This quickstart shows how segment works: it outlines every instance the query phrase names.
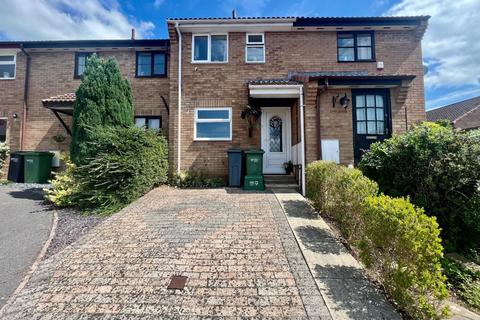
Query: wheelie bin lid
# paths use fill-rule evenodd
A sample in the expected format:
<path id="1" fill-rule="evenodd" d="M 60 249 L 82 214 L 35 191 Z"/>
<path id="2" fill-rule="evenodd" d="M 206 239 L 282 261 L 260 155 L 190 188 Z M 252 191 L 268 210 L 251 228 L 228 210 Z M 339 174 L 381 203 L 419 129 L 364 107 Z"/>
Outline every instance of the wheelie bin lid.
<path id="1" fill-rule="evenodd" d="M 246 150 L 245 153 L 250 154 L 263 154 L 265 151 L 261 149 L 248 149 L 250 150 Z"/>

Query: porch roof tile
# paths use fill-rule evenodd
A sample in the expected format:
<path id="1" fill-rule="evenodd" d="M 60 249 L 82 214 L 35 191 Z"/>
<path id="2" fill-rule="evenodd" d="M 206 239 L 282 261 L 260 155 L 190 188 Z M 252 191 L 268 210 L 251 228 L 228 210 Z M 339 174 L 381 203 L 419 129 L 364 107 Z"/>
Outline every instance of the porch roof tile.
<path id="1" fill-rule="evenodd" d="M 65 93 L 67 94 L 62 94 L 50 97 L 42 100 L 42 103 L 46 104 L 51 103 L 71 103 L 75 102 L 76 98 L 76 97 L 75 93 Z"/>
<path id="2" fill-rule="evenodd" d="M 247 83 L 249 85 L 298 85 L 303 83 L 301 82 L 296 80 L 288 79 L 260 79 L 258 80 L 248 80 Z"/>

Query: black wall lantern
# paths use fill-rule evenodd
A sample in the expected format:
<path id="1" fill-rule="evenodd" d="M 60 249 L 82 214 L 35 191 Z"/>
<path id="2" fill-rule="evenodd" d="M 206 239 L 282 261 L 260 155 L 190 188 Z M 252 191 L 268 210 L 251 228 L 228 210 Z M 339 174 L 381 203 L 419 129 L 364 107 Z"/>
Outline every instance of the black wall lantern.
<path id="1" fill-rule="evenodd" d="M 338 93 L 337 95 L 332 97 L 332 104 L 334 108 L 335 108 L 337 104 L 338 104 L 345 109 L 348 108 L 350 101 L 350 100 L 345 92 L 344 96 L 340 97 L 340 96 Z"/>

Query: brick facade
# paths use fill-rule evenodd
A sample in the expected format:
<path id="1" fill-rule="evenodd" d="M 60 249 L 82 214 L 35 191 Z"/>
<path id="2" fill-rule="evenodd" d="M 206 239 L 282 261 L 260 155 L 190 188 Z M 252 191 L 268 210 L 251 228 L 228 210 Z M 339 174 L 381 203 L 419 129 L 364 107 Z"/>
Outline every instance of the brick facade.
<path id="1" fill-rule="evenodd" d="M 80 83 L 80 79 L 74 79 L 75 51 L 71 49 L 67 51 L 30 52 L 31 59 L 29 77 L 28 102 L 27 107 L 25 133 L 23 150 L 51 151 L 58 150 L 68 150 L 70 140 L 67 133 L 51 111 L 43 107 L 42 100 L 48 97 L 76 91 Z M 135 115 L 153 115 L 162 117 L 162 129 L 168 134 L 169 117 L 161 96 L 165 98 L 168 104 L 169 94 L 169 78 L 135 78 L 136 50 L 120 49 L 115 51 L 99 51 L 98 55 L 103 58 L 115 58 L 118 62 L 122 75 L 130 82 L 134 97 Z M 8 127 L 7 138 L 12 151 L 20 150 L 21 132 L 21 125 L 23 117 L 23 102 L 26 56 L 20 51 L 17 55 L 16 78 L 13 80 L 0 80 L 0 90 L 2 97 L 0 104 L 0 117 L 8 117 Z M 54 142 L 53 137 L 58 134 L 66 136 L 67 140 L 61 143 Z M 61 115 L 69 126 L 71 123 L 71 117 Z M 12 119 L 15 112 L 19 118 Z"/>
<path id="2" fill-rule="evenodd" d="M 415 77 L 413 81 L 402 81 L 402 85 L 389 88 L 393 134 L 404 131 L 413 124 L 425 119 L 425 110 L 421 37 L 426 26 L 423 20 L 418 28 L 374 31 L 376 61 L 384 61 L 384 69 L 377 69 L 377 62 L 337 63 L 337 32 L 333 30 L 317 30 L 265 31 L 265 63 L 251 64 L 245 62 L 246 32 L 233 31 L 228 32 L 228 63 L 192 63 L 192 32 L 182 32 L 182 83 L 181 124 L 178 123 L 178 60 L 179 40 L 173 21 L 168 21 L 169 40 L 168 78 L 135 78 L 135 48 L 104 49 L 98 54 L 102 57 L 114 57 L 119 63 L 122 74 L 130 81 L 134 94 L 136 115 L 162 115 L 162 129 L 169 138 L 170 148 L 169 152 L 171 171 L 175 173 L 178 163 L 178 129 L 181 129 L 180 170 L 205 170 L 213 176 L 227 176 L 227 149 L 232 148 L 261 148 L 260 120 L 250 138 L 246 121 L 240 118 L 240 114 L 249 102 L 249 91 L 247 81 L 263 79 L 287 79 L 291 73 L 351 71 L 363 72 L 370 76 L 395 75 L 409 75 Z M 65 50 L 58 49 L 53 51 L 45 49 L 30 53 L 32 58 L 30 74 L 24 150 L 68 150 L 68 141 L 59 145 L 52 140 L 52 136 L 66 133 L 52 113 L 43 107 L 41 100 L 51 96 L 75 91 L 81 81 L 73 78 L 75 49 Z M 352 97 L 352 87 L 337 88 L 319 86 L 319 79 L 306 77 L 302 80 L 304 88 L 305 153 L 307 163 L 319 159 L 319 139 L 335 139 L 339 141 L 341 163 L 350 164 L 354 162 L 354 141 L 352 108 L 332 108 L 332 97 L 336 95 Z M 17 76 L 15 80 L 0 81 L 2 96 L 0 103 L 0 117 L 9 116 L 8 140 L 13 151 L 20 149 L 25 65 L 25 55 L 19 51 L 17 58 Z M 195 110 L 199 107 L 232 107 L 232 141 L 194 141 L 194 126 Z M 300 142 L 299 113 L 299 101 L 291 103 L 292 135 L 292 145 Z M 168 114 L 160 96 L 165 98 L 171 108 Z M 15 121 L 13 113 L 19 114 Z"/>
<path id="3" fill-rule="evenodd" d="M 252 138 L 248 137 L 246 121 L 240 118 L 240 114 L 248 102 L 248 94 L 247 81 L 257 79 L 274 79 L 287 78 L 290 72 L 315 71 L 355 71 L 364 70 L 373 75 L 402 75 L 407 74 L 417 76 L 409 85 L 407 94 L 402 103 L 397 103 L 400 88 L 391 88 L 392 129 L 394 133 L 402 132 L 410 125 L 425 119 L 422 55 L 420 42 L 414 31 L 375 31 L 376 61 L 384 61 L 384 70 L 377 70 L 376 62 L 337 63 L 336 32 L 300 32 L 265 32 L 266 54 L 266 62 L 262 64 L 249 64 L 245 62 L 245 44 L 246 32 L 229 32 L 228 37 L 228 63 L 212 63 L 208 64 L 192 63 L 192 33 L 182 33 L 183 40 L 182 99 L 181 170 L 204 169 L 214 175 L 226 176 L 227 170 L 227 150 L 232 147 L 245 149 L 260 147 L 260 127 L 255 130 Z M 352 107 L 332 109 L 332 96 L 338 94 L 351 96 L 351 89 L 329 89 L 320 93 L 321 137 L 325 139 L 338 139 L 340 143 L 340 159 L 343 164 L 353 163 Z M 233 134 L 232 141 L 194 141 L 194 108 L 201 107 L 233 107 Z M 316 114 L 317 82 L 312 80 L 305 84 L 305 138 L 307 163 L 318 159 L 317 119 Z M 177 121 L 178 91 L 177 92 L 178 41 L 174 26 L 170 24 L 169 34 L 171 41 L 170 83 L 171 121 Z M 177 169 L 177 125 L 171 125 L 170 130 L 170 153 L 171 169 Z M 296 123 L 292 120 L 292 143 L 298 141 Z M 292 118 L 298 120 L 298 111 L 292 110 Z M 404 115 L 407 108 L 407 121 Z"/>

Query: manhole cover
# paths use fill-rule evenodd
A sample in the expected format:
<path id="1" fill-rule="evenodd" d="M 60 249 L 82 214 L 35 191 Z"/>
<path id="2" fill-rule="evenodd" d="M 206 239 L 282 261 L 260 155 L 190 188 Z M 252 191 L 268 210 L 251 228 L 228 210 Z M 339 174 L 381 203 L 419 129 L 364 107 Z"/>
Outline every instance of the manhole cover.
<path id="1" fill-rule="evenodd" d="M 187 277 L 185 276 L 172 276 L 170 283 L 167 288 L 168 289 L 176 289 L 183 290 L 185 286 L 187 279 Z"/>

